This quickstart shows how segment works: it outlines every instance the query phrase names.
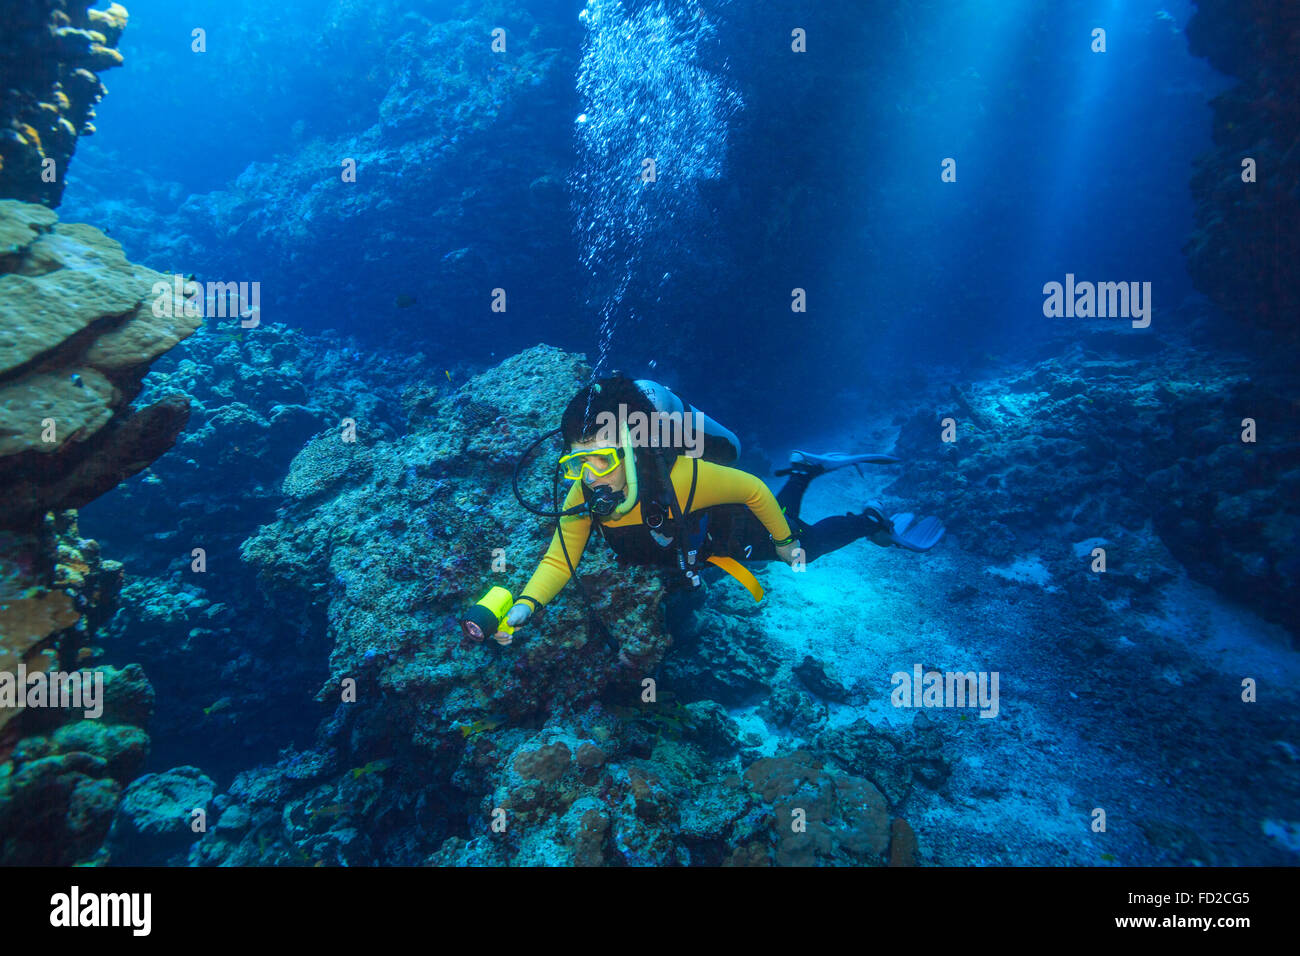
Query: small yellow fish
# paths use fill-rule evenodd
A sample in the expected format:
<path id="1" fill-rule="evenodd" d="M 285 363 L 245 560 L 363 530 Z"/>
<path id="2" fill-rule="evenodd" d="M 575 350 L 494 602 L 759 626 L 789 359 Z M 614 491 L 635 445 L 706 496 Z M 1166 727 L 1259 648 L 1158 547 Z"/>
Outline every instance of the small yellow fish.
<path id="1" fill-rule="evenodd" d="M 210 715 L 222 712 L 230 708 L 232 704 L 231 698 L 227 697 L 221 697 L 212 704 L 202 709 L 205 715 Z"/>
<path id="2" fill-rule="evenodd" d="M 469 724 L 461 724 L 458 728 L 462 734 L 463 738 L 467 739 L 479 733 L 494 730 L 501 726 L 504 722 L 503 718 L 491 717 L 481 718 Z"/>
<path id="3" fill-rule="evenodd" d="M 389 764 L 388 760 L 379 759 L 370 762 L 361 767 L 351 769 L 352 778 L 355 780 L 371 773 L 382 772 L 388 768 Z"/>
<path id="4" fill-rule="evenodd" d="M 311 811 L 308 814 L 309 819 L 314 819 L 318 816 L 326 820 L 335 819 L 342 816 L 347 810 L 346 806 L 342 803 L 335 803 L 319 807 Z"/>
<path id="5" fill-rule="evenodd" d="M 451 378 L 449 370 L 445 370 L 445 374 L 449 382 Z"/>

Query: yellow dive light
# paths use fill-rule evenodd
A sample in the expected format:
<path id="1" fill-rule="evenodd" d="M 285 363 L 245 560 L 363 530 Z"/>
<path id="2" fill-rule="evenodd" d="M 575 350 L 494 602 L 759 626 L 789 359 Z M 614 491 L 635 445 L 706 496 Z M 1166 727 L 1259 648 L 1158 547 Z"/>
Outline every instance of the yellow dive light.
<path id="1" fill-rule="evenodd" d="M 478 601 L 461 622 L 462 629 L 466 636 L 477 643 L 488 637 L 494 637 L 499 644 L 506 645 L 510 643 L 514 629 L 504 621 L 515 601 L 510 591 L 503 587 L 494 586 Z"/>

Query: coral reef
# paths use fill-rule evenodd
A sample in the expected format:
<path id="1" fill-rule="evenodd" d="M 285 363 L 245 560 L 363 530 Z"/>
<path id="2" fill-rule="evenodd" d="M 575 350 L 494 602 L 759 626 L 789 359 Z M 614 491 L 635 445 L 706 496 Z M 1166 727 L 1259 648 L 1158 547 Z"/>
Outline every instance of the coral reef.
<path id="1" fill-rule="evenodd" d="M 132 569 L 108 637 L 119 655 L 142 664 L 154 681 L 172 691 L 159 699 L 158 723 L 170 729 L 154 741 L 160 767 L 191 762 L 196 751 L 222 755 L 203 767 L 215 776 L 228 778 L 256 760 L 273 761 L 287 739 L 308 739 L 320 714 L 296 704 L 325 679 L 328 653 L 323 610 L 311 601 L 290 606 L 282 593 L 273 604 L 260 596 L 252 570 L 239 560 L 240 545 L 258 523 L 272 521 L 285 500 L 282 488 L 291 460 L 326 427 L 333 433 L 347 417 L 364 423 L 365 433 L 392 440 L 406 425 L 400 393 L 426 377 L 435 396 L 451 387 L 442 368 L 429 378 L 423 355 L 368 350 L 335 334 L 310 335 L 268 321 L 240 333 L 207 326 L 160 358 L 153 366 L 139 400 L 147 403 L 170 393 L 188 396 L 193 412 L 173 451 L 81 512 L 82 525 Z M 204 549 L 203 571 L 195 571 L 195 548 Z M 273 669 L 279 677 L 272 683 L 254 678 Z"/>
<path id="2" fill-rule="evenodd" d="M 212 803 L 217 822 L 189 851 L 196 864 L 360 865 L 373 863 L 630 865 L 883 863 L 892 840 L 889 806 L 872 783 L 797 755 L 784 762 L 746 747 L 725 707 L 705 693 L 729 687 L 704 680 L 703 671 L 754 661 L 759 681 L 777 673 L 768 651 L 743 633 L 753 606 L 718 590 L 718 607 L 704 615 L 675 612 L 679 627 L 669 636 L 663 579 L 648 569 L 619 570 L 597 544 L 583 559 L 582 575 L 598 611 L 621 643 L 617 655 L 594 637 L 571 588 L 504 647 L 465 642 L 455 618 L 491 584 L 522 581 L 546 547 L 550 525 L 520 510 L 509 490 L 514 461 L 526 442 L 551 425 L 590 371 L 580 357 L 539 345 L 449 390 L 436 385 L 408 389 L 406 434 L 388 437 L 359 416 L 353 442 L 337 424 L 308 440 L 288 466 L 280 514 L 245 542 L 242 555 L 269 603 L 290 619 L 317 622 L 329 639 L 329 673 L 316 696 L 326 710 L 309 750 L 285 749 L 273 766 L 244 771 Z M 644 678 L 654 675 L 677 638 L 674 656 L 704 657 L 684 670 L 697 679 L 679 679 L 664 666 L 665 687 L 653 702 L 642 698 Z M 795 801 L 807 811 L 808 829 L 784 839 L 780 816 Z M 915 850 L 900 836 L 896 857 L 910 859 Z M 250 722 L 240 708 L 233 708 L 235 733 Z M 539 483 L 527 486 L 539 499 L 550 492 Z M 746 781 L 742 768 L 766 760 Z M 355 702 L 341 693 L 355 681 Z"/>
<path id="3" fill-rule="evenodd" d="M 186 862 L 189 844 L 197 840 L 194 811 L 206 811 L 214 796 L 215 783 L 195 767 L 181 766 L 156 774 L 145 774 L 134 781 L 123 794 L 108 839 L 108 848 L 114 863 L 121 865 L 182 865 Z"/>
<path id="4" fill-rule="evenodd" d="M 615 737 L 598 746 L 594 742 L 557 739 L 553 733 L 527 739 L 498 763 L 498 783 L 481 806 L 480 819 L 502 823 L 471 839 L 451 837 L 428 862 L 435 865 L 497 864 L 570 865 L 879 865 L 887 862 L 892 829 L 886 799 L 869 782 L 829 769 L 805 751 L 756 760 L 740 775 L 727 772 L 729 764 L 711 765 L 690 744 L 670 743 L 656 749 L 653 761 L 619 755 Z M 910 846 L 900 838 L 897 849 L 898 862 L 913 861 L 914 837 Z M 593 732 L 603 737 L 611 728 L 598 722 Z M 496 760 L 480 749 L 479 761 Z"/>
<path id="5" fill-rule="evenodd" d="M 0 531 L 0 672 L 15 676 L 21 663 L 29 675 L 50 670 L 81 674 L 83 680 L 103 679 L 102 715 L 87 718 L 84 710 L 0 706 L 0 865 L 67 865 L 108 860 L 104 843 L 123 788 L 140 772 L 150 747 L 146 729 L 153 710 L 153 690 L 138 665 L 117 668 L 101 664 L 103 627 L 115 610 L 123 575 L 121 563 L 102 559 L 98 542 L 80 537 L 74 510 L 47 514 L 38 529 L 26 532 Z"/>
<path id="6" fill-rule="evenodd" d="M 0 671 L 15 673 L 20 662 L 30 672 L 55 668 L 74 671 L 102 653 L 96 644 L 102 625 L 114 614 L 123 576 L 120 562 L 102 560 L 98 542 L 80 537 L 75 511 L 48 514 L 38 530 L 22 533 L 0 530 Z M 24 730 L 37 716 L 35 712 L 0 707 L 0 759 L 6 759 Z"/>
<path id="7" fill-rule="evenodd" d="M 126 261 L 119 244 L 84 224 L 59 224 L 55 215 L 44 207 L 0 200 L 0 400 L 5 420 L 0 436 L 0 479 L 9 490 L 0 506 L 0 528 L 35 528 L 45 511 L 81 507 L 145 467 L 170 447 L 187 421 L 189 406 L 183 398 L 165 397 L 144 408 L 131 408 L 151 361 L 198 328 L 201 319 L 188 315 L 169 278 Z M 155 310 L 154 286 L 163 282 L 174 308 Z"/>
<path id="8" fill-rule="evenodd" d="M 653 623 L 661 595 L 647 572 L 611 576 L 612 563 L 599 554 L 583 565 L 596 606 L 623 640 L 623 663 L 614 661 L 602 643 L 592 643 L 581 612 L 564 601 L 548 613 L 547 640 L 524 641 L 505 658 L 482 647 L 461 650 L 455 616 L 492 583 L 492 548 L 500 546 L 513 566 L 531 565 L 544 550 L 549 530 L 522 511 L 510 493 L 510 471 L 525 442 L 550 426 L 588 373 L 578 357 L 540 346 L 508 360 L 435 402 L 428 416 L 402 438 L 388 443 L 359 420 L 354 443 L 338 428 L 316 439 L 294 460 L 285 489 L 312 495 L 287 504 L 283 517 L 262 527 L 243 547 L 244 560 L 257 570 L 259 584 L 287 606 L 323 605 L 334 648 L 326 694 L 345 676 L 357 674 L 378 657 L 378 687 L 399 707 L 410 707 L 409 724 L 431 731 L 500 711 L 516 718 L 591 702 L 619 672 L 652 673 L 668 643 L 661 624 Z M 407 397 L 413 408 L 424 407 L 420 388 Z"/>
<path id="9" fill-rule="evenodd" d="M 572 117 L 571 33 L 581 28 L 575 17 L 543 17 L 509 3 L 478 4 L 441 18 L 392 2 L 335 4 L 319 25 L 267 11 L 240 41 L 212 49 L 200 69 L 214 69 L 210 129 L 199 131 L 216 154 L 236 139 L 250 150 L 221 182 L 163 189 L 149 184 L 158 177 L 145 174 L 126 196 L 101 184 L 98 171 L 114 164 L 79 167 L 77 213 L 123 237 L 134 255 L 159 268 L 169 268 L 178 254 L 213 276 L 264 277 L 267 263 L 276 262 L 275 282 L 264 283 L 264 313 L 297 328 L 320 330 L 336 314 L 365 314 L 371 343 L 387 332 L 396 341 L 445 342 L 442 332 L 492 348 L 499 335 L 491 323 L 466 322 L 466 315 L 491 316 L 481 280 L 486 268 L 501 269 L 543 310 L 566 299 L 576 271 L 568 240 L 553 228 L 569 214 L 562 178 L 570 160 L 567 140 L 554 135 L 556 116 Z M 298 90 L 297 99 L 273 96 L 266 109 L 285 120 L 253 131 L 244 103 L 264 99 L 269 83 Z M 338 71 L 339 58 L 359 56 L 358 49 L 370 50 L 371 71 L 360 74 Z M 303 120 L 294 112 L 305 102 L 329 105 L 305 116 L 305 131 L 284 137 Z M 494 27 L 508 31 L 508 52 L 494 54 L 489 45 Z M 525 161 L 513 148 L 520 136 L 534 144 Z M 549 248 L 556 254 L 542 264 L 537 251 Z M 358 268 L 337 269 L 339 261 L 356 263 Z M 249 163 L 246 155 L 274 157 Z"/>
<path id="10" fill-rule="evenodd" d="M 1145 342 L 1100 331 L 1083 335 L 1061 355 L 1044 358 L 969 387 L 952 386 L 933 412 L 917 412 L 903 421 L 897 447 L 910 466 L 888 490 L 902 499 L 942 501 L 949 527 L 966 547 L 1002 561 L 1041 550 L 1043 572 L 1022 565 L 1008 575 L 1047 574 L 1072 580 L 1103 540 L 1110 556 L 1106 574 L 1087 576 L 1112 599 L 1152 608 L 1177 561 L 1185 564 L 1194 577 L 1256 608 L 1261 615 L 1295 628 L 1293 597 L 1300 585 L 1296 544 L 1300 529 L 1300 498 L 1282 491 L 1295 486 L 1300 450 L 1300 431 L 1289 417 L 1287 370 L 1266 367 L 1238 352 L 1206 352 L 1173 333 Z M 940 420 L 950 415 L 959 424 L 955 443 L 940 442 Z M 1260 440 L 1244 442 L 1242 421 L 1255 419 Z"/>
<path id="11" fill-rule="evenodd" d="M 108 862 L 105 844 L 123 790 L 140 770 L 148 753 L 148 737 L 143 729 L 152 715 L 153 690 L 137 665 L 120 669 L 103 665 L 95 670 L 104 680 L 104 712 L 100 717 L 79 719 L 60 724 L 71 715 L 59 710 L 41 710 L 32 722 L 41 722 L 40 732 L 21 739 L 0 767 L 0 865 L 61 865 Z"/>
<path id="12" fill-rule="evenodd" d="M 43 206 L 0 200 L 0 404 L 0 477 L 6 490 L 0 516 L 0 670 L 81 672 L 87 679 L 104 678 L 105 713 L 93 718 L 53 708 L 1 708 L 0 718 L 0 862 L 15 863 L 101 862 L 106 856 L 103 844 L 122 789 L 141 771 L 150 743 L 144 729 L 153 710 L 153 691 L 138 666 L 89 668 L 102 658 L 103 628 L 114 612 L 123 581 L 122 564 L 103 560 L 98 542 L 80 537 L 75 510 L 145 467 L 170 447 L 189 415 L 187 400 L 167 396 L 143 408 L 131 407 L 151 362 L 200 324 L 176 307 L 172 315 L 154 314 L 155 284 L 167 278 L 127 262 L 119 245 L 88 225 L 63 224 Z M 168 291 L 173 308 L 182 300 Z"/>
<path id="13" fill-rule="evenodd" d="M 127 24 L 127 9 L 114 2 L 105 10 L 93 9 L 90 0 L 15 0 L 5 5 L 5 29 L 0 38 L 0 199 L 15 199 L 57 208 L 67 182 L 67 171 L 80 137 L 94 134 L 95 107 L 107 91 L 97 75 L 124 62 L 116 47 Z"/>
<path id="14" fill-rule="evenodd" d="M 891 836 L 891 824 L 885 797 L 869 782 L 830 770 L 808 752 L 797 751 L 789 755 L 759 760 L 747 769 L 743 778 L 755 796 L 772 809 L 765 820 L 775 837 L 775 846 L 769 850 L 771 839 L 737 842 L 730 862 L 751 865 L 761 858 L 754 850 L 767 851 L 776 865 L 878 865 L 886 863 Z"/>

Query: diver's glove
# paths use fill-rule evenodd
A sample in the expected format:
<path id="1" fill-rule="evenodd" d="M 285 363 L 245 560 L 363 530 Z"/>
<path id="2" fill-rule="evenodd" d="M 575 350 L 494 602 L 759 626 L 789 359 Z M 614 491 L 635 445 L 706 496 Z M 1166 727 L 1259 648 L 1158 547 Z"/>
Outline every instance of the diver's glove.
<path id="1" fill-rule="evenodd" d="M 533 612 L 532 605 L 522 600 L 515 603 L 511 608 L 506 617 L 506 624 L 513 628 L 518 628 L 525 624 Z"/>
<path id="2" fill-rule="evenodd" d="M 776 552 L 778 556 L 782 560 L 788 564 L 792 564 L 794 560 L 796 552 L 801 549 L 801 544 L 798 538 L 793 538 L 785 544 L 780 544 L 776 545 Z"/>

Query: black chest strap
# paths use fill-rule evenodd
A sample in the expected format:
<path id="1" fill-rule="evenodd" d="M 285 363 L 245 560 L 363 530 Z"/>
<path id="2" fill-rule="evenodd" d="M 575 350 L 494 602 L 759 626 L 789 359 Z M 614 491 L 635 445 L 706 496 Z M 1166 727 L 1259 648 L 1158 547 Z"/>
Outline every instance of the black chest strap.
<path id="1" fill-rule="evenodd" d="M 692 508 L 698 480 L 698 458 L 691 457 L 692 475 L 688 498 L 684 510 L 679 506 L 675 489 L 670 471 L 667 477 L 667 494 L 669 506 L 676 528 L 679 567 L 691 579 L 693 584 L 698 585 L 698 577 L 695 572 L 697 552 L 689 549 L 686 519 Z"/>

